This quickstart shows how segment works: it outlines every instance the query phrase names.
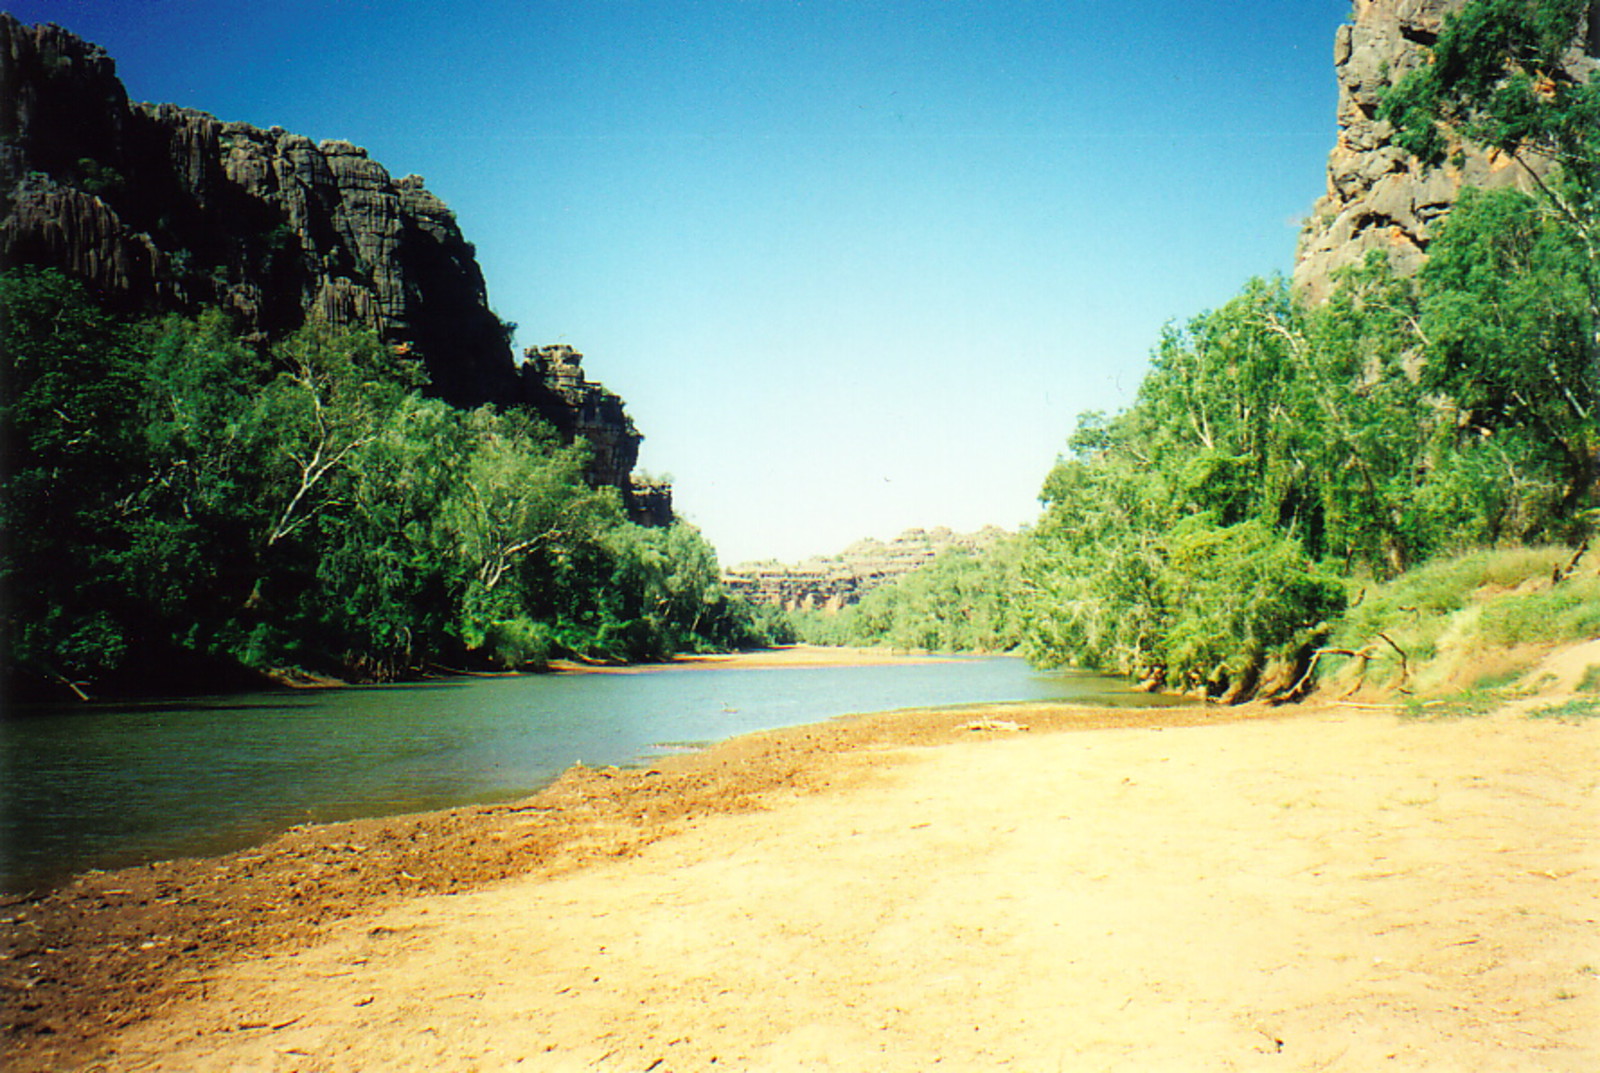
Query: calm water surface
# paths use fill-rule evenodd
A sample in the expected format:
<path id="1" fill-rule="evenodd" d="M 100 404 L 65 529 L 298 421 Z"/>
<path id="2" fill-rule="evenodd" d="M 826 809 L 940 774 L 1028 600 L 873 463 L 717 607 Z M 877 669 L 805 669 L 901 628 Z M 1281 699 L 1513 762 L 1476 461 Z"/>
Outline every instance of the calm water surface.
<path id="1" fill-rule="evenodd" d="M 1040 674 L 1011 658 L 975 658 L 939 663 L 854 667 L 734 668 L 692 665 L 654 668 L 637 673 L 472 679 L 422 685 L 261 694 L 151 704 L 30 710 L 0 724 L 0 788 L 5 808 L 0 847 L 4 890 L 26 890 L 86 869 L 116 867 L 178 856 L 219 853 L 255 843 L 288 826 L 513 798 L 538 790 L 578 760 L 592 766 L 638 764 L 662 754 L 742 734 L 850 714 L 920 706 L 1046 699 L 1081 699 L 1098 703 L 1151 703 L 1120 680 L 1073 672 Z"/>

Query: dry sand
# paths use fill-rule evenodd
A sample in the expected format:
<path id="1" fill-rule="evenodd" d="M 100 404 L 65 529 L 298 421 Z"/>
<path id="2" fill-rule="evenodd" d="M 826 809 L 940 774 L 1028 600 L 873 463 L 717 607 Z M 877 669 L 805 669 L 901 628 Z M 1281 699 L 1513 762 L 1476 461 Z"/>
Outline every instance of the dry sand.
<path id="1" fill-rule="evenodd" d="M 1600 1067 L 1600 719 L 1529 718 L 1526 704 L 1474 719 L 1405 720 L 1394 712 L 1328 705 L 1295 712 L 1090 713 L 1046 706 L 902 714 L 745 739 L 658 773 L 579 772 L 534 804 L 308 832 L 254 857 L 305 873 L 356 832 L 365 842 L 342 859 L 377 857 L 386 833 L 461 825 L 475 844 L 508 845 L 555 822 L 567 841 L 446 893 L 326 888 L 349 915 L 328 912 L 226 949 L 175 954 L 145 986 L 148 1002 L 92 1031 L 69 1019 L 55 1036 L 23 1037 L 13 1056 L 21 1066 L 156 1070 L 989 1070 L 1287 1070 L 1592 1071 Z M 283 874 L 253 893 L 225 886 L 201 916 L 285 892 Z M 460 842 L 432 847 L 436 865 L 466 852 Z M 92 885 L 61 896 L 82 905 Z"/>

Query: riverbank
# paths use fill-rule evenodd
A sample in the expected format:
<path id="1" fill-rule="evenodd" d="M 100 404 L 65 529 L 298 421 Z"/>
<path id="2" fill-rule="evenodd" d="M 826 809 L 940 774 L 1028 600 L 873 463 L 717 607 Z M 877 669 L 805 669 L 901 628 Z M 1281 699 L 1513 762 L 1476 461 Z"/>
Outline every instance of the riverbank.
<path id="1" fill-rule="evenodd" d="M 811 667 L 834 666 L 873 666 L 910 663 L 946 663 L 966 659 L 1009 655 L 1005 653 L 985 653 L 957 655 L 922 652 L 903 652 L 884 648 L 793 644 L 735 653 L 680 656 L 675 662 L 734 667 Z"/>
<path id="2" fill-rule="evenodd" d="M 641 771 L 577 769 L 528 802 L 295 830 L 252 852 L 85 877 L 44 900 L 5 907 L 8 1068 L 309 1068 L 922 1069 L 941 1059 L 952 1068 L 1224 1068 L 1589 1069 L 1600 1050 L 1596 781 L 1600 720 L 1529 719 L 1524 708 L 1472 720 L 1418 721 L 1354 707 L 1098 710 L 1039 704 L 873 715 L 743 738 Z"/>
<path id="3" fill-rule="evenodd" d="M 119 869 L 158 860 L 223 854 L 255 845 L 293 826 L 522 799 L 553 782 L 572 764 L 635 766 L 742 734 L 822 721 L 842 714 L 944 704 L 1050 700 L 1087 704 L 1142 704 L 1151 698 L 1129 693 L 1122 681 L 1089 674 L 1037 674 L 1017 658 L 861 659 L 787 652 L 596 673 L 473 676 L 413 685 L 358 687 L 61 709 L 7 721 L 0 759 L 9 772 L 0 817 L 0 892 L 45 891 L 88 869 Z"/>
<path id="4" fill-rule="evenodd" d="M 586 663 L 569 660 L 551 660 L 550 670 L 561 673 L 637 674 L 684 666 L 716 666 L 730 668 L 796 668 L 877 666 L 912 663 L 945 663 L 968 657 L 922 653 L 903 653 L 880 648 L 794 644 L 738 652 L 680 655 L 665 663 L 625 665 Z"/>

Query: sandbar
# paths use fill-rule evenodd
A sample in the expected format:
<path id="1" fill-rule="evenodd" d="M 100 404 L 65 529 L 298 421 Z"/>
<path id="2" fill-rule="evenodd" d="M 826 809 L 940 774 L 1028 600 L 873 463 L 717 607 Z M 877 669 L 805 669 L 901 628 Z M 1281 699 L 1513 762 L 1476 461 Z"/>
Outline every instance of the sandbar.
<path id="1" fill-rule="evenodd" d="M 1468 719 L 1408 719 L 1399 710 L 1324 703 L 1285 708 L 1096 710 L 1048 703 L 890 713 L 754 735 L 638 771 L 576 769 L 528 801 L 301 829 L 244 854 L 88 876 L 45 899 L 6 907 L 8 1069 L 277 1069 L 790 1070 L 1594 1070 L 1600 1055 L 1600 719 L 1530 718 L 1527 704 Z"/>

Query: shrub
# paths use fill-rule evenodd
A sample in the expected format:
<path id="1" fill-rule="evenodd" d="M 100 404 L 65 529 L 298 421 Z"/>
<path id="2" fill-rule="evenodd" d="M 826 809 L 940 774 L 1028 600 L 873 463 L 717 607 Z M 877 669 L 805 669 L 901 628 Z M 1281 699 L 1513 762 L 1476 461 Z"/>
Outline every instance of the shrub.
<path id="1" fill-rule="evenodd" d="M 1295 664 L 1346 603 L 1344 584 L 1314 567 L 1297 542 L 1279 535 L 1257 520 L 1218 528 L 1204 515 L 1181 522 L 1167 543 L 1167 569 L 1162 580 L 1169 607 L 1174 609 L 1162 645 L 1169 685 L 1203 681 L 1216 690 L 1250 693 L 1269 660 Z"/>

